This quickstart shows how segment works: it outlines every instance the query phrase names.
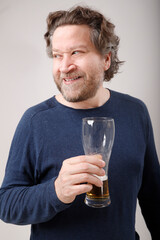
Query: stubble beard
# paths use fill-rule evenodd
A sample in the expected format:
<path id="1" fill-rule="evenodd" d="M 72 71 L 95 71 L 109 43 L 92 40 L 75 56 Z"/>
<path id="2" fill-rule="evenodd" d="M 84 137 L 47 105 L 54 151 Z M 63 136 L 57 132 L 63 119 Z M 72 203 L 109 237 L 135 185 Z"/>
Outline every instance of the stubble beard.
<path id="1" fill-rule="evenodd" d="M 60 76 L 54 76 L 54 80 L 58 89 L 66 101 L 71 102 L 81 102 L 86 100 L 95 96 L 100 86 L 102 85 L 104 77 L 104 73 L 99 71 L 96 75 L 97 76 L 88 76 L 88 80 L 85 74 L 80 73 L 76 74 L 74 72 L 74 75 L 77 75 L 82 76 L 83 81 L 81 80 L 69 85 L 65 85 L 63 82 L 63 78 Z M 71 75 L 67 74 L 66 77 L 68 77 L 68 76 L 72 77 Z"/>

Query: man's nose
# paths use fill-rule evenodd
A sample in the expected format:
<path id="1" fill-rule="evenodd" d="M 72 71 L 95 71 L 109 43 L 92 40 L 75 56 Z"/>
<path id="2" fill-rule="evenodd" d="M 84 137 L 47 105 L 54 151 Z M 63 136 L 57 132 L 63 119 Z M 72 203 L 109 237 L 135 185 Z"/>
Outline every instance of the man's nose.
<path id="1" fill-rule="evenodd" d="M 60 68 L 60 72 L 65 73 L 67 73 L 75 69 L 76 67 L 77 66 L 73 63 L 75 62 L 73 61 L 71 56 L 69 56 L 65 55 L 64 57 L 63 55 L 63 58 L 61 62 Z"/>

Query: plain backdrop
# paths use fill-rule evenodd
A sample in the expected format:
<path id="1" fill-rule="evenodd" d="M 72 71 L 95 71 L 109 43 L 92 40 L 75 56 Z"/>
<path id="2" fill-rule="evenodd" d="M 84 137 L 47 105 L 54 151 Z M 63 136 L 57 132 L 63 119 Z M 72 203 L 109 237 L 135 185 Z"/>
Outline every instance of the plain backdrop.
<path id="1" fill-rule="evenodd" d="M 160 0 L 154 0 L 95 0 L 91 1 L 87 0 L 82 2 L 74 0 L 4 0 L 0 0 L 0 114 L 0 184 L 2 183 L 11 142 L 15 129 L 22 115 L 26 109 L 56 94 L 57 90 L 54 84 L 52 76 L 52 60 L 48 58 L 46 54 L 45 43 L 43 36 L 46 30 L 46 18 L 48 13 L 56 10 L 67 9 L 76 4 L 86 4 L 100 11 L 116 25 L 116 33 L 121 39 L 120 43 L 119 56 L 120 60 L 124 60 L 125 64 L 121 68 L 119 72 L 110 83 L 105 84 L 106 87 L 137 97 L 145 102 L 149 110 L 153 126 L 158 155 L 160 156 L 160 130 L 159 115 L 160 111 L 159 104 L 160 100 L 159 89 L 159 84 L 160 68 L 159 63 L 160 49 L 159 45 L 160 41 Z M 28 240 L 30 233 L 30 226 L 16 226 L 4 223 L 0 220 L 0 239 L 5 240 Z M 138 204 L 136 215 L 136 228 L 141 237 L 141 240 L 150 240 L 151 238 L 145 224 Z"/>

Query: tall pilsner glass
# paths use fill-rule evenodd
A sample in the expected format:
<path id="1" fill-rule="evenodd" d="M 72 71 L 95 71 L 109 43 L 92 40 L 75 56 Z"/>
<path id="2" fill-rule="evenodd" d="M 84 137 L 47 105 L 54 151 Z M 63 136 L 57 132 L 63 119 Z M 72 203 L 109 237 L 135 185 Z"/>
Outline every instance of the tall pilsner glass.
<path id="1" fill-rule="evenodd" d="M 98 208 L 100 208 L 108 206 L 111 202 L 109 193 L 108 182 L 108 166 L 111 153 L 114 140 L 115 130 L 115 128 L 114 119 L 110 118 L 102 117 L 92 117 L 88 118 L 83 118 L 82 121 L 82 139 L 85 155 L 89 155 L 100 154 L 105 162 L 106 164 L 104 168 L 105 172 L 105 176 L 95 176 L 103 181 L 103 185 L 102 187 L 98 187 L 94 185 L 91 191 L 86 193 L 85 202 L 88 206 Z"/>

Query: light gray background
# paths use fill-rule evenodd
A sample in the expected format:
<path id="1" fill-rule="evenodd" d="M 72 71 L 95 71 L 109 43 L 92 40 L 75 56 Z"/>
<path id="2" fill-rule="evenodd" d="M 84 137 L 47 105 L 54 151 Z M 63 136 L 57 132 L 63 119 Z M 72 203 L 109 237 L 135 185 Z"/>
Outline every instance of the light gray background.
<path id="1" fill-rule="evenodd" d="M 159 121 L 159 82 L 160 70 L 159 63 L 160 49 L 159 45 L 160 41 L 160 29 L 159 25 L 160 19 L 160 0 L 154 0 L 95 0 L 91 1 L 87 0 L 82 2 L 74 0 L 12 0 L 0 0 L 0 110 L 1 114 L 0 121 L 0 144 L 1 148 L 0 155 L 0 185 L 4 176 L 5 167 L 12 138 L 16 127 L 22 115 L 27 108 L 40 102 L 48 98 L 57 93 L 52 77 L 52 60 L 47 58 L 45 51 L 45 43 L 43 36 L 46 30 L 46 18 L 49 12 L 62 9 L 67 9 L 76 4 L 87 4 L 102 12 L 107 17 L 111 19 L 116 26 L 116 32 L 121 38 L 119 54 L 120 59 L 126 61 L 119 74 L 109 83 L 105 84 L 106 87 L 132 95 L 141 99 L 145 102 L 149 110 L 151 116 L 155 137 L 158 154 L 160 157 L 160 136 L 159 132 L 160 128 Z M 10 224 L 6 224 L 0 221 L 0 238 L 3 240 L 29 240 L 30 226 L 15 226 Z M 138 205 L 136 216 L 136 228 L 140 235 L 142 240 L 151 240 L 150 235 L 145 225 Z"/>

